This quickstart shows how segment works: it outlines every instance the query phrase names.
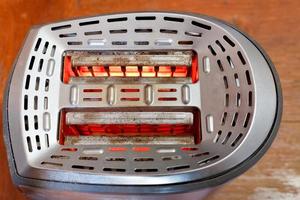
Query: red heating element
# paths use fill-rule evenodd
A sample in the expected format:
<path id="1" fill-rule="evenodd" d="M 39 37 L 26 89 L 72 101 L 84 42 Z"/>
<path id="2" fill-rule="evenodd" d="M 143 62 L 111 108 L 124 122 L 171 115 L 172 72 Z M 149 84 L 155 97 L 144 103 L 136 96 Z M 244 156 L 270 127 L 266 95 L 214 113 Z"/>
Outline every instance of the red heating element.
<path id="1" fill-rule="evenodd" d="M 201 141 L 200 129 L 199 112 L 194 111 L 193 118 L 193 123 L 183 122 L 177 124 L 163 123 L 148 124 L 142 123 L 113 123 L 109 124 L 105 123 L 97 123 L 91 122 L 81 123 L 77 123 L 69 119 L 66 111 L 61 112 L 60 127 L 60 144 L 65 144 L 65 138 L 68 137 L 77 138 L 86 136 L 95 137 L 104 137 L 113 139 L 117 137 L 128 138 L 125 140 L 130 140 L 135 137 L 151 138 L 148 140 L 154 140 L 159 141 L 159 138 L 167 138 L 174 139 L 178 141 L 182 138 L 190 138 L 193 143 L 197 144 Z M 98 113 L 97 111 L 90 113 Z"/>
<path id="2" fill-rule="evenodd" d="M 197 56 L 195 52 L 191 58 L 191 65 L 174 65 L 174 63 L 169 65 L 154 65 L 155 61 L 152 66 L 140 65 L 136 66 L 126 65 L 113 65 L 109 64 L 101 65 L 93 65 L 93 63 L 82 63 L 82 65 L 77 64 L 74 66 L 71 55 L 64 56 L 64 61 L 63 82 L 68 83 L 72 77 L 100 77 L 104 78 L 111 77 L 126 77 L 128 78 L 133 77 L 156 78 L 190 78 L 193 84 L 198 81 L 198 61 Z"/>

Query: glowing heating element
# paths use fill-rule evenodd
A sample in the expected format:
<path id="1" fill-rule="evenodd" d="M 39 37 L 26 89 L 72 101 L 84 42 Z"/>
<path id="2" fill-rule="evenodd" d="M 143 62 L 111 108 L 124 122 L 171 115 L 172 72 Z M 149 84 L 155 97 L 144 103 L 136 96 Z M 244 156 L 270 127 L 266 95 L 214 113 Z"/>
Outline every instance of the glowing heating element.
<path id="1" fill-rule="evenodd" d="M 66 83 L 80 79 L 84 79 L 88 80 L 92 78 L 99 78 L 103 80 L 110 78 L 166 78 L 165 81 L 176 81 L 176 79 L 183 79 L 187 82 L 194 83 L 198 81 L 198 62 L 196 53 L 192 51 L 173 51 L 170 50 L 166 51 L 107 51 L 103 52 L 87 51 L 71 51 L 65 52 L 64 59 L 63 81 Z"/>
<path id="2" fill-rule="evenodd" d="M 60 143 L 63 144 L 143 144 L 196 144 L 200 142 L 199 119 L 199 113 L 185 112 L 64 112 L 61 114 Z"/>

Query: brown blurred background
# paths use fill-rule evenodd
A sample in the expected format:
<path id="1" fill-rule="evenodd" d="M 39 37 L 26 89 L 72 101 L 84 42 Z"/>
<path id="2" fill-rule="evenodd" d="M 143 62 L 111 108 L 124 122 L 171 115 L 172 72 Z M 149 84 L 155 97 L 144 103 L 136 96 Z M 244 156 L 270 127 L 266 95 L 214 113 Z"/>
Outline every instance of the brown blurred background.
<path id="1" fill-rule="evenodd" d="M 300 200 L 300 61 L 300 0 L 292 0 L 279 1 L 273 0 L 246 0 L 240 1 L 220 0 L 216 1 L 206 0 L 163 0 L 159 1 L 143 0 L 86 0 L 69 0 L 63 1 L 45 0 L 29 1 L 9 0 L 0 0 L 0 102 L 2 106 L 2 95 L 7 78 L 13 62 L 21 46 L 22 42 L 31 26 L 46 23 L 77 17 L 117 12 L 142 11 L 174 11 L 200 13 L 216 17 L 232 23 L 247 33 L 260 43 L 268 53 L 273 61 L 278 71 L 281 81 L 284 99 L 284 112 L 279 135 L 272 147 L 259 163 L 245 174 L 227 184 L 210 196 L 208 200 L 272 199 L 281 200 Z M 26 198 L 14 187 L 10 179 L 2 135 L 2 125 L 1 123 L 0 152 L 0 200 L 16 199 L 21 200 Z"/>

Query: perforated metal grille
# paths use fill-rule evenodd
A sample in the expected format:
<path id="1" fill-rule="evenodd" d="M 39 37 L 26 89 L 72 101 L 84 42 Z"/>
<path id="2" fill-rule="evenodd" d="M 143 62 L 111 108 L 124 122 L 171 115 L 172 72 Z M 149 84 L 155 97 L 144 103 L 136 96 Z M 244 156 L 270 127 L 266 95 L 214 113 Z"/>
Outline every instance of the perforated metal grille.
<path id="1" fill-rule="evenodd" d="M 21 133 L 15 138 L 24 138 L 24 153 L 29 166 L 33 169 L 54 169 L 62 172 L 66 171 L 87 172 L 91 174 L 101 174 L 110 179 L 109 174 L 144 176 L 182 174 L 187 175 L 185 181 L 200 177 L 188 176 L 194 172 L 199 172 L 200 176 L 213 175 L 204 171 L 203 175 L 200 170 L 205 170 L 208 166 L 220 164 L 237 149 L 247 135 L 252 122 L 254 111 L 256 105 L 254 83 L 252 68 L 249 63 L 248 56 L 240 42 L 232 35 L 233 29 L 226 26 L 222 27 L 219 22 L 203 18 L 186 15 L 163 13 L 134 13 L 128 14 L 109 15 L 69 21 L 42 26 L 35 33 L 27 43 L 28 58 L 24 60 L 23 72 L 20 76 L 23 80 L 21 93 L 22 97 L 22 107 L 19 111 L 21 127 Z M 196 107 L 201 111 L 201 143 L 196 145 L 87 145 L 72 145 L 62 146 L 58 144 L 58 131 L 59 113 L 61 109 L 72 108 L 139 107 L 169 107 L 167 106 Z M 112 82 L 103 84 L 78 82 L 69 84 L 62 83 L 62 54 L 68 50 L 150 50 L 154 49 L 163 50 L 173 49 L 180 50 L 193 50 L 198 54 L 199 80 L 196 84 L 189 83 L 185 84 L 180 83 L 168 84 L 163 83 L 153 84 L 136 83 L 126 84 Z M 149 104 L 145 94 L 148 85 L 153 96 L 153 102 Z M 113 103 L 107 96 L 111 87 L 115 93 Z M 41 174 L 30 171 L 30 176 L 44 178 Z M 189 100 L 183 91 L 183 87 L 187 87 Z M 135 89 L 135 92 L 121 92 L 125 89 Z M 163 89 L 171 89 L 166 92 L 159 92 Z M 90 182 L 102 182 L 94 179 Z"/>

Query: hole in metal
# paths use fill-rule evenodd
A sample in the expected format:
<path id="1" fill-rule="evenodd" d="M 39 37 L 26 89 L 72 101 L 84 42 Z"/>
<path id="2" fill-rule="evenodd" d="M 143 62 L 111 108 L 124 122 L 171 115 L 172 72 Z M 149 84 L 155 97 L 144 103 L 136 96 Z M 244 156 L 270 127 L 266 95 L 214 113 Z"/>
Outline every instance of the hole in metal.
<path id="1" fill-rule="evenodd" d="M 216 39 L 216 44 L 219 46 L 223 53 L 224 51 L 225 53 L 225 48 L 223 46 L 218 39 L 217 41 Z"/>
<path id="2" fill-rule="evenodd" d="M 235 45 L 235 43 L 231 40 L 225 35 L 224 34 L 223 38 L 230 46 L 234 47 Z"/>
<path id="3" fill-rule="evenodd" d="M 181 165 L 179 166 L 169 167 L 168 166 L 167 171 L 173 171 L 185 169 L 190 168 L 190 166 L 188 165 Z"/>
<path id="4" fill-rule="evenodd" d="M 30 71 L 33 67 L 35 59 L 35 56 L 32 56 L 29 64 L 29 69 Z"/>
<path id="5" fill-rule="evenodd" d="M 211 45 L 209 45 L 208 48 L 213 56 L 216 56 L 217 55 L 215 51 Z"/>
<path id="6" fill-rule="evenodd" d="M 127 21 L 127 17 L 120 17 L 118 18 L 111 18 L 107 19 L 107 22 L 114 22 Z"/>
<path id="7" fill-rule="evenodd" d="M 160 29 L 161 34 L 162 33 L 173 34 L 177 34 L 178 31 L 177 30 L 165 29 Z"/>
<path id="8" fill-rule="evenodd" d="M 137 20 L 154 20 L 157 18 L 154 16 L 138 16 L 134 18 Z"/>
<path id="9" fill-rule="evenodd" d="M 240 59 L 242 64 L 245 65 L 246 63 L 246 62 L 241 52 L 239 50 L 237 53 Z"/>
<path id="10" fill-rule="evenodd" d="M 37 51 L 38 50 L 41 43 L 41 38 L 38 38 L 38 39 L 35 46 L 34 50 Z"/>
<path id="11" fill-rule="evenodd" d="M 28 151 L 31 152 L 33 151 L 32 146 L 31 139 L 28 135 L 26 139 L 27 141 L 27 143 Z"/>
<path id="12" fill-rule="evenodd" d="M 164 17 L 165 22 L 166 21 L 179 22 L 184 22 L 184 19 L 183 18 L 171 17 Z"/>
<path id="13" fill-rule="evenodd" d="M 194 21 L 192 21 L 192 24 L 196 26 L 207 30 L 211 30 L 211 26 L 198 22 Z"/>
<path id="14" fill-rule="evenodd" d="M 69 24 L 65 24 L 67 25 L 63 25 L 52 27 L 51 30 L 54 31 L 64 29 L 71 28 L 71 25 Z"/>
<path id="15" fill-rule="evenodd" d="M 218 132 L 215 137 L 213 141 L 215 143 L 217 143 L 219 140 L 221 136 L 222 132 L 221 130 L 219 131 Z"/>
<path id="16" fill-rule="evenodd" d="M 79 26 L 85 26 L 90 25 L 99 24 L 99 20 L 95 20 L 91 21 L 81 22 L 80 21 Z"/>
<path id="17" fill-rule="evenodd" d="M 236 146 L 242 137 L 243 135 L 241 132 L 235 139 L 232 143 L 231 146 L 234 147 Z"/>
<path id="18" fill-rule="evenodd" d="M 88 36 L 93 35 L 101 35 L 102 33 L 102 31 L 90 31 L 88 32 L 84 32 L 84 35 Z"/>

